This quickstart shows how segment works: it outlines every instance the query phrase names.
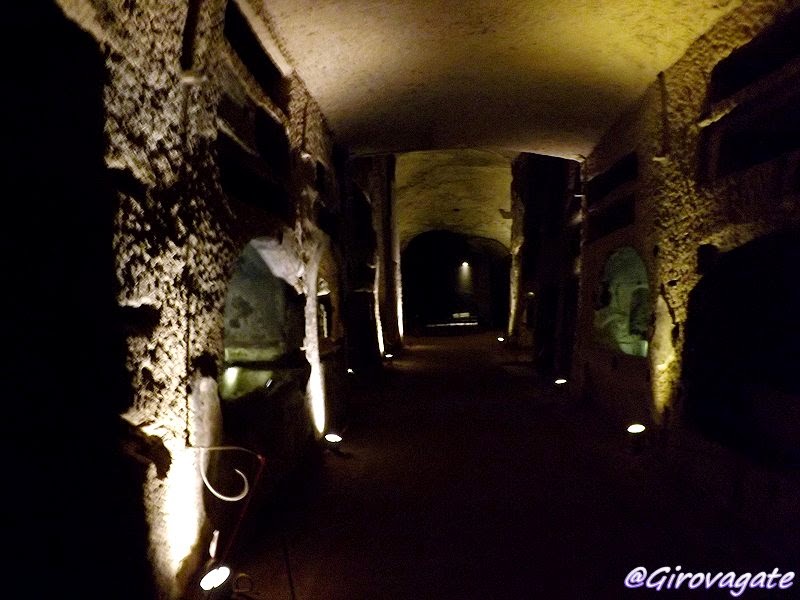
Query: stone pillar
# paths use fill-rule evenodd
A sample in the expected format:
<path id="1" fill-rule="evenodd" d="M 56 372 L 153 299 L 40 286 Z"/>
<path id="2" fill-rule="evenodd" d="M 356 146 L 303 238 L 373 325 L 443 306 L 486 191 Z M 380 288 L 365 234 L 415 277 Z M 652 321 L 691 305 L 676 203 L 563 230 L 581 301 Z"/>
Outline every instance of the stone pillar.
<path id="1" fill-rule="evenodd" d="M 511 208 L 512 218 L 511 243 L 510 295 L 509 318 L 507 332 L 511 343 L 522 345 L 524 336 L 523 330 L 525 313 L 523 283 L 522 279 L 523 269 L 523 250 L 525 242 L 524 222 L 525 218 L 525 201 L 528 183 L 527 162 L 525 155 L 521 155 L 512 162 Z"/>

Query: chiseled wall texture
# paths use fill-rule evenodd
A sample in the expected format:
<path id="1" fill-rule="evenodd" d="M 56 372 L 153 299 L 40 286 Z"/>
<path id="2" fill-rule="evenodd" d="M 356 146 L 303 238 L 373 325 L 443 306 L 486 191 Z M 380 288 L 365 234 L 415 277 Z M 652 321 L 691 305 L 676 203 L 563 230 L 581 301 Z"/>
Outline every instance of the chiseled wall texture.
<path id="1" fill-rule="evenodd" d="M 509 249 L 511 244 L 511 156 L 491 151 L 471 150 L 414 152 L 398 155 L 395 180 L 396 214 L 400 246 L 403 250 L 415 236 L 426 231 L 441 229 L 472 236 L 495 239 Z"/>
<path id="2" fill-rule="evenodd" d="M 719 62 L 799 3 L 767 0 L 747 3 L 719 21 L 712 29 L 697 40 L 680 60 L 664 73 L 663 84 L 654 82 L 636 105 L 606 133 L 584 164 L 585 181 L 605 171 L 628 152 L 636 151 L 639 159 L 635 224 L 584 246 L 579 358 L 576 368 L 592 360 L 607 360 L 589 341 L 592 336 L 591 293 L 596 288 L 606 257 L 617 247 L 630 244 L 637 250 L 647 266 L 652 301 L 657 316 L 649 356 L 652 381 L 652 409 L 649 416 L 658 420 L 666 407 L 674 402 L 679 377 L 682 334 L 679 327 L 675 330 L 676 344 L 671 344 L 673 327 L 685 323 L 688 295 L 700 277 L 696 270 L 697 248 L 703 244 L 715 244 L 723 251 L 730 250 L 762 234 L 780 227 L 798 216 L 796 205 L 779 202 L 768 185 L 774 165 L 766 164 L 703 184 L 697 178 L 701 124 L 711 70 Z M 646 376 L 648 371 L 639 369 L 636 374 Z M 662 110 L 662 101 L 666 107 L 666 116 Z"/>
<path id="3" fill-rule="evenodd" d="M 120 305 L 155 316 L 150 327 L 133 331 L 127 338 L 127 367 L 132 380 L 133 402 L 123 417 L 145 434 L 159 438 L 168 451 L 171 462 L 166 476 L 149 467 L 143 491 L 150 534 L 150 561 L 161 598 L 179 598 L 205 556 L 208 540 L 202 504 L 196 452 L 187 448 L 187 395 L 192 359 L 207 350 L 221 361 L 225 294 L 235 261 L 249 238 L 282 233 L 296 237 L 300 259 L 309 265 L 305 277 L 313 276 L 322 234 L 311 221 L 312 207 L 318 196 L 314 188 L 314 168 L 307 168 L 304 153 L 330 167 L 332 163 L 330 137 L 319 110 L 299 80 L 292 75 L 288 116 L 283 120 L 291 146 L 290 196 L 296 211 L 293 222 L 277 226 L 274 218 L 228 199 L 222 191 L 213 148 L 217 133 L 216 109 L 221 94 L 217 78 L 222 60 L 237 65 L 223 36 L 225 0 L 200 2 L 191 67 L 195 78 L 182 78 L 181 56 L 188 3 L 81 0 L 59 0 L 66 15 L 94 36 L 106 57 L 105 101 L 107 146 L 105 159 L 118 204 L 115 240 Z M 259 99 L 258 86 L 242 75 L 248 91 Z"/>
<path id="4" fill-rule="evenodd" d="M 606 398 L 616 417 L 663 423 L 675 438 L 679 433 L 681 359 L 689 294 L 700 278 L 697 269 L 698 246 L 712 243 L 725 252 L 761 235 L 799 221 L 798 204 L 776 195 L 773 183 L 782 179 L 780 161 L 769 162 L 704 183 L 697 176 L 706 95 L 712 69 L 721 60 L 799 4 L 778 0 L 748 2 L 731 12 L 689 47 L 685 55 L 663 74 L 663 81 L 654 81 L 637 104 L 607 132 L 584 164 L 584 181 L 606 170 L 628 152 L 637 151 L 639 159 L 639 179 L 633 186 L 636 196 L 635 223 L 582 247 L 582 272 L 578 343 L 573 378 L 580 389 Z M 654 316 L 648 359 L 613 354 L 593 343 L 592 301 L 606 258 L 617 246 L 634 246 L 646 264 Z M 700 476 L 705 482 L 714 481 L 720 498 L 730 496 L 730 478 L 725 482 L 725 469 L 718 460 Z M 703 470 L 700 453 L 687 457 L 686 469 Z M 731 474 L 742 471 L 741 465 L 730 470 Z M 760 480 L 753 489 L 765 489 Z"/>

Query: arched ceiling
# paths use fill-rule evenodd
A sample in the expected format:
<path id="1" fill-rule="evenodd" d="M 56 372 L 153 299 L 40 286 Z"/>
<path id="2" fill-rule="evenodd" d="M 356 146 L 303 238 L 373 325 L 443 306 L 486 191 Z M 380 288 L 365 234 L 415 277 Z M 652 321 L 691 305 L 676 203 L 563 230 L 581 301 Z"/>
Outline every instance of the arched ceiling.
<path id="1" fill-rule="evenodd" d="M 659 73 L 679 58 L 693 41 L 742 0 L 265 0 L 264 5 L 275 37 L 321 107 L 338 140 L 358 153 L 403 151 L 466 147 L 493 147 L 575 158 L 587 155 L 614 119 L 640 95 Z"/>
<path id="2" fill-rule="evenodd" d="M 511 159 L 502 153 L 480 150 L 414 151 L 398 155 L 395 171 L 395 214 L 400 245 L 403 249 L 418 234 L 434 230 L 444 230 L 475 237 L 493 239 L 509 249 L 511 233 Z"/>

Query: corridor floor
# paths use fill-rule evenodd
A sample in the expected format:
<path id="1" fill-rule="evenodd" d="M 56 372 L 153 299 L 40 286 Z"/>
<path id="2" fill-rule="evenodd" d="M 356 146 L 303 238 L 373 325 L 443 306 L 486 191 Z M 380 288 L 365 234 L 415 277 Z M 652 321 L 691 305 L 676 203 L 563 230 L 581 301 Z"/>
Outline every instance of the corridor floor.
<path id="1" fill-rule="evenodd" d="M 593 410 L 572 405 L 564 389 L 536 380 L 528 366 L 521 363 L 490 334 L 453 337 L 409 338 L 407 351 L 388 366 L 380 390 L 357 395 L 340 454 L 325 452 L 320 463 L 310 467 L 258 520 L 248 524 L 245 543 L 234 568 L 248 574 L 254 586 L 245 598 L 313 600 L 598 598 L 643 597 L 695 598 L 732 597 L 729 592 L 626 590 L 623 580 L 634 567 L 682 566 L 684 571 L 797 571 L 796 558 L 768 550 L 736 520 L 681 484 L 646 452 L 636 455 L 630 452 L 624 433 L 608 426 Z M 765 590 L 746 590 L 744 597 L 767 597 Z M 769 597 L 795 597 L 796 588 Z"/>

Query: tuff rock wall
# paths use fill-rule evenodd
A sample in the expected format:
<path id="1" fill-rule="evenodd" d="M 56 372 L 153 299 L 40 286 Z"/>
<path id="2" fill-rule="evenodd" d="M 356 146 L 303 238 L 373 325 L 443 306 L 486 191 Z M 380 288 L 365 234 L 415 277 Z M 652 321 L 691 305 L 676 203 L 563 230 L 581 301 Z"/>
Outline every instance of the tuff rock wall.
<path id="1" fill-rule="evenodd" d="M 224 302 L 235 262 L 248 240 L 258 237 L 272 238 L 295 254 L 291 274 L 281 274 L 307 298 L 307 356 L 315 376 L 320 377 L 316 335 L 316 272 L 326 236 L 315 223 L 317 207 L 324 192 L 329 211 L 336 213 L 337 196 L 330 137 L 320 111 L 294 73 L 284 73 L 285 103 L 278 108 L 230 45 L 224 31 L 226 4 L 223 0 L 179 3 L 65 0 L 58 3 L 68 17 L 93 36 L 105 59 L 104 114 L 106 145 L 104 158 L 116 212 L 113 241 L 118 299 L 126 325 L 126 368 L 130 378 L 130 403 L 121 413 L 135 436 L 152 440 L 161 453 L 142 458 L 149 463 L 143 482 L 142 496 L 148 532 L 148 556 L 159 598 L 177 598 L 184 593 L 204 559 L 209 535 L 202 502 L 202 489 L 197 470 L 198 452 L 189 447 L 187 402 L 195 357 L 207 351 L 222 364 Z M 228 194 L 221 183 L 217 144 L 220 133 L 219 106 L 233 73 L 252 104 L 276 117 L 288 143 L 280 160 L 288 165 L 281 174 L 278 187 L 287 196 L 288 212 L 272 211 L 273 200 L 266 196 L 259 207 Z M 259 18 L 260 4 L 239 2 L 238 6 L 261 36 L 268 28 Z M 319 392 L 323 382 L 311 383 Z"/>
<path id="2" fill-rule="evenodd" d="M 763 33 L 786 21 L 799 3 L 766 0 L 745 3 L 723 18 L 689 47 L 685 55 L 657 78 L 637 103 L 606 133 L 583 165 L 584 199 L 578 334 L 571 384 L 574 395 L 602 403 L 616 427 L 638 420 L 650 426 L 650 438 L 681 475 L 745 518 L 752 519 L 766 538 L 789 542 L 799 529 L 792 505 L 800 483 L 790 472 L 763 468 L 754 459 L 698 436 L 685 420 L 685 376 L 683 363 L 690 294 L 700 281 L 710 252 L 723 254 L 766 235 L 796 228 L 800 215 L 797 143 L 746 163 L 736 162 L 752 154 L 752 143 L 733 146 L 737 133 L 768 130 L 772 121 L 796 107 L 797 69 L 789 64 L 781 66 L 775 57 L 787 52 L 796 37 L 789 36 L 778 46 L 756 54 L 726 73 L 716 65 Z M 645 264 L 651 311 L 646 358 L 611 351 L 598 342 L 594 324 L 604 266 L 614 251 L 625 246 L 633 248 Z M 774 60 L 778 66 L 759 71 Z M 728 86 L 727 95 L 718 91 Z M 758 318 L 743 314 L 742 319 Z"/>
<path id="3" fill-rule="evenodd" d="M 630 369 L 614 369 L 621 379 L 616 387 L 639 389 L 637 416 L 660 421 L 675 402 L 681 370 L 682 326 L 685 322 L 689 293 L 701 277 L 698 271 L 698 248 L 711 243 L 724 253 L 767 232 L 778 230 L 798 219 L 796 192 L 786 181 L 796 167 L 793 161 L 774 160 L 709 180 L 703 174 L 702 164 L 709 150 L 704 144 L 704 131 L 713 121 L 721 119 L 732 106 L 717 106 L 717 112 L 708 112 L 712 72 L 717 63 L 798 6 L 797 2 L 768 1 L 747 3 L 731 12 L 692 45 L 684 56 L 658 78 L 636 104 L 605 135 L 584 164 L 583 175 L 589 189 L 594 178 L 610 171 L 626 156 L 636 153 L 639 173 L 598 199 L 599 208 L 589 208 L 585 223 L 582 261 L 580 341 L 576 375 L 581 382 L 586 376 L 585 363 L 611 363 L 610 357 L 593 343 L 592 306 L 605 260 L 618 246 L 631 245 L 646 264 L 654 314 L 648 362 Z M 629 223 L 592 235 L 588 223 L 609 204 L 633 196 L 635 209 Z M 758 81 L 751 92 L 756 102 L 766 102 L 769 87 L 758 98 Z M 611 371 L 589 374 L 595 381 L 612 377 Z M 635 374 L 636 381 L 628 381 L 625 372 Z M 734 98 L 743 104 L 747 97 Z"/>

